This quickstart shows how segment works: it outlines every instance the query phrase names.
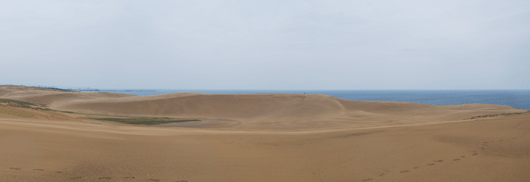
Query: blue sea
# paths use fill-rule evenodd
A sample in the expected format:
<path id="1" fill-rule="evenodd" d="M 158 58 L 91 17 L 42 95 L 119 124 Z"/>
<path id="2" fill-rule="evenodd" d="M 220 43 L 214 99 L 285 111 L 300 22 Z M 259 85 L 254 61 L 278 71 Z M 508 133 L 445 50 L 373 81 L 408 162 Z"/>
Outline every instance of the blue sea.
<path id="1" fill-rule="evenodd" d="M 493 104 L 509 106 L 521 109 L 530 109 L 530 90 L 442 90 L 199 90 L 169 89 L 135 90 L 110 90 L 89 91 L 92 92 L 106 92 L 130 94 L 144 96 L 183 92 L 207 93 L 216 94 L 250 94 L 273 93 L 298 94 L 323 94 L 343 99 L 365 101 L 383 101 L 406 102 L 436 105 L 455 105 L 479 103 L 482 104 Z"/>

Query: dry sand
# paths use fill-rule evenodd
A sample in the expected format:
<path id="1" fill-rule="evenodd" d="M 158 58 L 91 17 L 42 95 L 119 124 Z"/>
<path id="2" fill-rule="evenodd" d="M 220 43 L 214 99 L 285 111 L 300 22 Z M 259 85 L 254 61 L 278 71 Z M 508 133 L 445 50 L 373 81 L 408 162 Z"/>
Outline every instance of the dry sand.
<path id="1" fill-rule="evenodd" d="M 272 94 L 242 95 L 220 95 L 185 93 L 143 97 L 120 94 L 67 92 L 10 86 L 0 86 L 0 98 L 13 99 L 47 105 L 51 109 L 78 112 L 72 114 L 0 106 L 0 181 L 218 181 L 440 181 L 530 181 L 530 114 L 469 119 L 474 116 L 526 111 L 504 106 L 476 104 L 455 106 L 437 106 L 407 103 L 349 101 L 322 95 L 294 95 Z M 159 116 L 196 119 L 202 119 L 198 122 L 176 123 L 160 126 L 139 126 L 83 119 L 87 113 L 127 116 Z"/>

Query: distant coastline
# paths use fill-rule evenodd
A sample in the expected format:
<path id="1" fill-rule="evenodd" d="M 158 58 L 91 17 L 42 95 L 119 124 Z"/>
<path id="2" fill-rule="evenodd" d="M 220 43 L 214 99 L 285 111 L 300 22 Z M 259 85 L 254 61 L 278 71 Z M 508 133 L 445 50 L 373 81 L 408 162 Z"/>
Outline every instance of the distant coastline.
<path id="1" fill-rule="evenodd" d="M 436 105 L 451 105 L 474 104 L 492 104 L 508 106 L 521 109 L 530 109 L 530 89 L 510 90 L 511 89 L 501 90 L 240 90 L 188 89 L 100 89 L 88 88 L 68 89 L 46 86 L 26 86 L 26 87 L 46 89 L 71 92 L 103 92 L 129 94 L 141 96 L 161 95 L 164 94 L 188 92 L 214 94 L 322 94 L 347 100 L 370 101 L 410 102 L 414 103 Z M 7 86 L 24 86 L 22 85 L 4 85 Z"/>
<path id="2" fill-rule="evenodd" d="M 184 89 L 122 89 L 101 89 L 97 91 L 83 91 L 90 92 L 105 92 L 129 94 L 144 96 L 156 95 L 186 92 L 214 94 L 322 94 L 347 100 L 372 101 L 412 102 L 413 103 L 437 105 L 443 105 L 480 104 L 490 104 L 503 105 L 521 109 L 530 109 L 530 90 L 206 90 Z"/>

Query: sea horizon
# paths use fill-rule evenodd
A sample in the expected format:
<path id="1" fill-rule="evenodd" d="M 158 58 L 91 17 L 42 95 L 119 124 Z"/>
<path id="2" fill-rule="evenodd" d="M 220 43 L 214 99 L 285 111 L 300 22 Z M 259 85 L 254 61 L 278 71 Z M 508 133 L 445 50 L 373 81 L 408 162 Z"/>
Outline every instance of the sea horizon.
<path id="1" fill-rule="evenodd" d="M 451 105 L 474 104 L 493 104 L 513 107 L 520 109 L 530 109 L 530 89 L 441 89 L 437 90 L 433 89 L 365 89 L 335 90 L 331 89 L 325 90 L 292 90 L 262 89 L 111 89 L 81 88 L 74 89 L 72 88 L 63 88 L 44 86 L 26 86 L 33 87 L 48 88 L 57 90 L 68 91 L 95 92 L 102 92 L 128 94 L 140 96 L 147 96 L 177 93 L 191 93 L 220 94 L 322 94 L 346 100 L 365 101 L 378 101 L 401 102 L 406 102 L 422 104 L 437 105 Z M 13 86 L 24 86 L 22 85 L 10 85 Z"/>
<path id="2" fill-rule="evenodd" d="M 224 89 L 96 89 L 92 90 L 79 90 L 85 92 L 104 92 L 128 94 L 143 96 L 160 95 L 164 94 L 190 92 L 196 93 L 217 94 L 322 94 L 347 100 L 368 101 L 412 102 L 413 103 L 437 105 L 451 105 L 474 104 L 494 104 L 508 106 L 521 109 L 530 109 L 530 89 L 478 89 L 446 90 L 355 90 L 263 90 L 241 89 L 236 90 Z"/>

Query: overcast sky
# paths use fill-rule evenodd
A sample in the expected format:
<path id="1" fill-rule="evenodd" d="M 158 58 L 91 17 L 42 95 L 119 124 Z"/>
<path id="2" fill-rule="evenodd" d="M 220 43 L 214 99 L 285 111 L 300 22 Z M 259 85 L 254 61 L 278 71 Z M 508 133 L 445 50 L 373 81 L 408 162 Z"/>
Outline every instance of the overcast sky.
<path id="1" fill-rule="evenodd" d="M 154 1 L 71 1 L 40 0 L 32 1 L 3 1 L 0 7 L 0 84 L 57 86 L 65 88 L 164 89 L 382 89 L 513 89 L 530 88 L 530 0 L 451 0 L 429 1 L 424 0 L 300 1 Z"/>

